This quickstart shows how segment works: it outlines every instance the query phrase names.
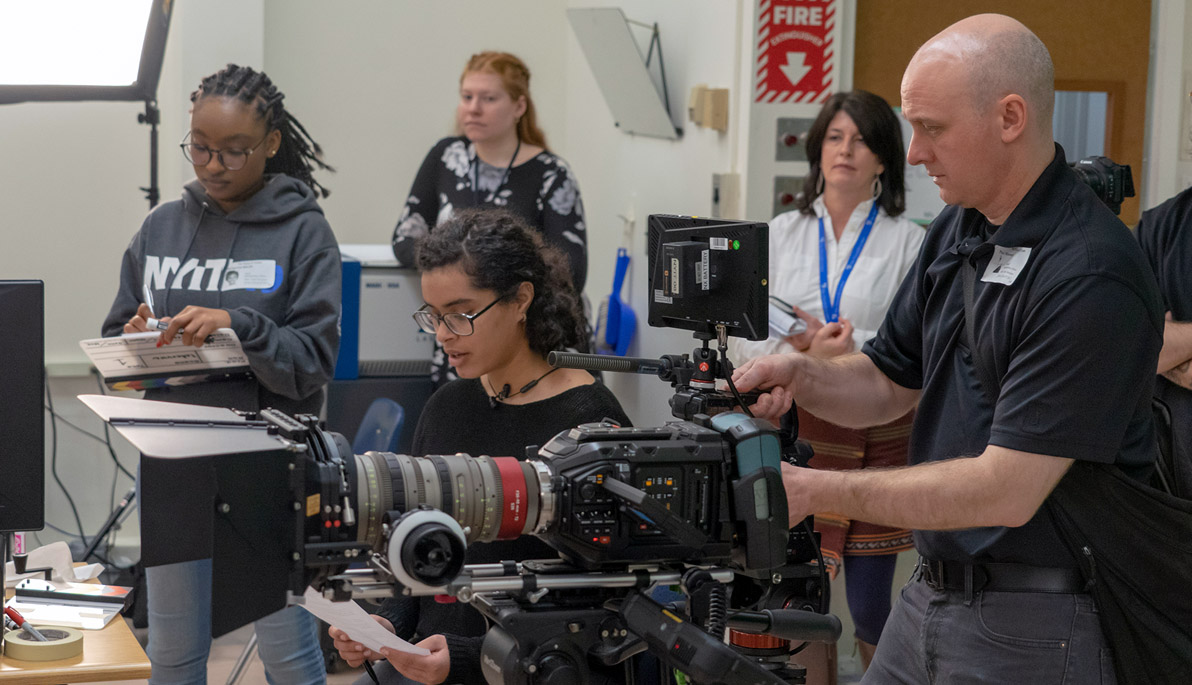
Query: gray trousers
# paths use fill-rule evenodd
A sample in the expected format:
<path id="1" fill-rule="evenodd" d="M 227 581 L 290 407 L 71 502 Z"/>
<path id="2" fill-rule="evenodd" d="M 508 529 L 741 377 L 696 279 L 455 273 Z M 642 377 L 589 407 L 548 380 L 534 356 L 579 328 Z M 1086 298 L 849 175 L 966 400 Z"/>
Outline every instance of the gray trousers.
<path id="1" fill-rule="evenodd" d="M 935 591 L 916 575 L 903 589 L 883 630 L 873 662 L 861 682 L 865 685 L 900 683 L 919 685 L 927 683 L 965 684 L 970 683 L 1115 684 L 1112 656 L 1103 635 L 1092 597 L 1086 594 L 1066 594 L 986 591 L 974 593 L 966 606 L 964 591 Z"/>

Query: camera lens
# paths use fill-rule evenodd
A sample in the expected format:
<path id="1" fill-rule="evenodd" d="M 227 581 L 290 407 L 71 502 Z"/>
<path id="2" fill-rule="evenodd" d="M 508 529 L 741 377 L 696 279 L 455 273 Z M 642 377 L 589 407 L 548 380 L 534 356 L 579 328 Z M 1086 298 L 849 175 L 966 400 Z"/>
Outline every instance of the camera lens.
<path id="1" fill-rule="evenodd" d="M 379 452 L 356 455 L 356 484 L 358 521 L 357 540 L 368 544 L 374 549 L 380 549 L 385 515 L 392 511 L 404 512 L 423 504 L 447 513 L 464 528 L 468 543 L 513 538 L 532 532 L 539 526 L 548 485 L 543 469 L 511 457 L 473 457 L 461 454 L 418 457 Z M 546 506 L 547 513 L 554 510 Z"/>

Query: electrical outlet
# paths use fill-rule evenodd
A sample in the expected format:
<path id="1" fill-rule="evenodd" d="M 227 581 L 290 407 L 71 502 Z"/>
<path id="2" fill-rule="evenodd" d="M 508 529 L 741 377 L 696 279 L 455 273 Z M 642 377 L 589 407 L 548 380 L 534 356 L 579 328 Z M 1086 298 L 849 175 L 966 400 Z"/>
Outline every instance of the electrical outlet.
<path id="1" fill-rule="evenodd" d="M 775 161 L 781 162 L 788 161 L 807 161 L 805 146 L 805 138 L 814 123 L 814 118 L 779 117 L 776 122 Z"/>
<path id="2" fill-rule="evenodd" d="M 793 210 L 796 197 L 802 190 L 805 177 L 801 176 L 774 176 L 774 188 L 772 216 Z"/>
<path id="3" fill-rule="evenodd" d="M 739 198 L 740 178 L 738 173 L 721 173 L 712 175 L 712 199 L 710 216 L 714 218 L 740 219 L 740 205 Z"/>

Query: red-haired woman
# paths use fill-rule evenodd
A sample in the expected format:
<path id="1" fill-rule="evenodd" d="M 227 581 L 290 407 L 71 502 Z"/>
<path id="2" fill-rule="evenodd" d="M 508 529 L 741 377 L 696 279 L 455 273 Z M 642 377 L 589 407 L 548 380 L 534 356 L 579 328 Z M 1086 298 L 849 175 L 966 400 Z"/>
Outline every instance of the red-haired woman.
<path id="1" fill-rule="evenodd" d="M 537 125 L 534 105 L 529 91 L 530 71 L 518 57 L 503 52 L 482 52 L 472 56 L 461 75 L 457 122 L 458 135 L 440 140 L 427 155 L 418 173 L 392 237 L 393 250 L 399 264 L 413 265 L 415 243 L 461 208 L 502 207 L 521 217 L 531 227 L 541 232 L 547 244 L 565 253 L 575 291 L 583 293 L 587 268 L 587 247 L 585 221 L 578 186 L 566 162 L 548 150 L 544 135 Z M 446 361 L 437 349 L 432 376 L 437 383 L 445 382 Z"/>

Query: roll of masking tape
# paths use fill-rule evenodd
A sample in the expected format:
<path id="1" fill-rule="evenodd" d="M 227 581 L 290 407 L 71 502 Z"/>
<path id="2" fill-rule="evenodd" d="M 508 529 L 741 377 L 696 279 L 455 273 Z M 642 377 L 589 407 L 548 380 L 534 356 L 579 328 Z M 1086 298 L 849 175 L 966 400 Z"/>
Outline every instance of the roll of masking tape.
<path id="1" fill-rule="evenodd" d="M 49 661 L 69 658 L 81 655 L 83 650 L 83 634 L 74 628 L 46 626 L 38 627 L 38 631 L 48 639 L 41 642 L 25 631 L 8 631 L 4 637 L 4 651 L 6 656 L 12 659 L 28 661 Z"/>

